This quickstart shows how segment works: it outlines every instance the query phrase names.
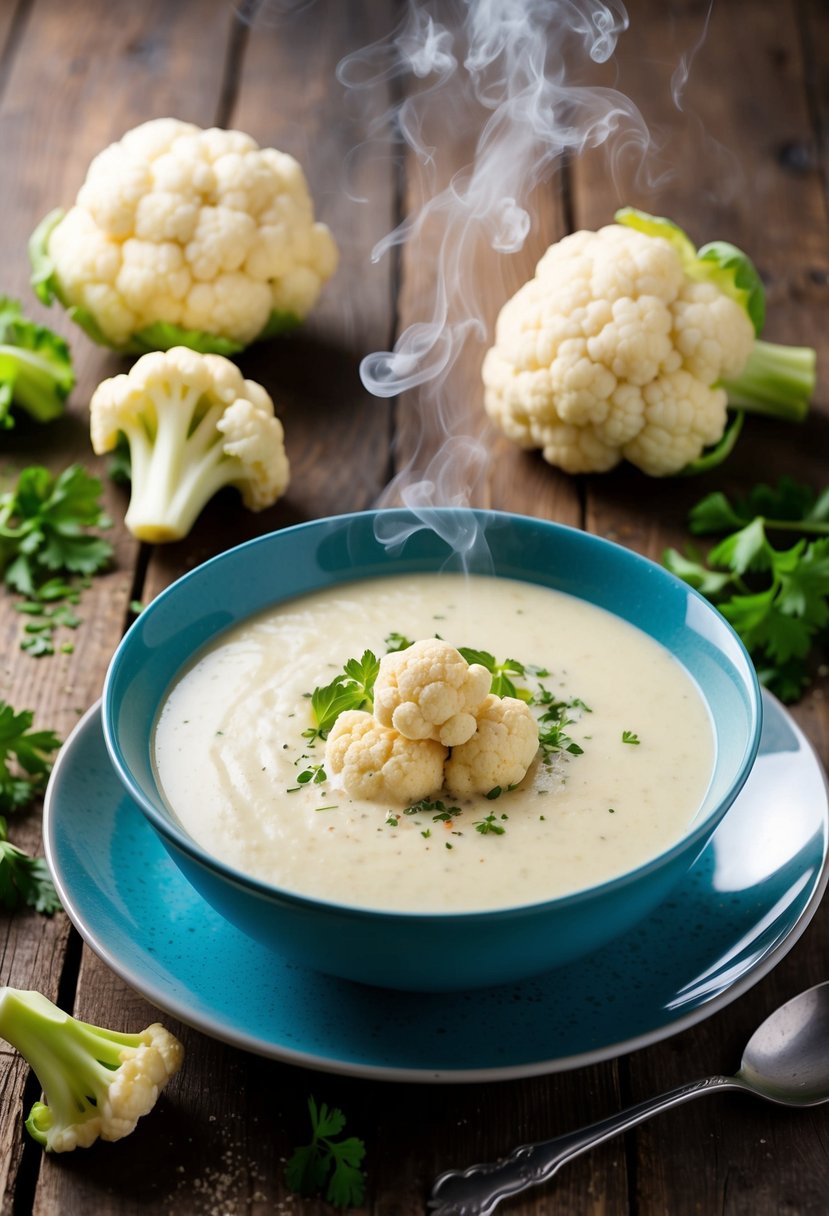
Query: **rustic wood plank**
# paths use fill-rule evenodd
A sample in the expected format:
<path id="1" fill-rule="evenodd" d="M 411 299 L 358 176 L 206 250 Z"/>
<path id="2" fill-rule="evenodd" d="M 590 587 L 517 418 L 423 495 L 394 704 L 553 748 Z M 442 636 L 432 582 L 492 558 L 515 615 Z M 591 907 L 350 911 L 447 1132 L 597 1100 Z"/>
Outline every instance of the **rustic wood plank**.
<path id="1" fill-rule="evenodd" d="M 31 6 L 29 0 L 17 0 L 13 2 L 9 2 L 0 7 L 0 97 L 5 86 L 16 49 L 17 42 L 22 33 Z"/>
<path id="2" fill-rule="evenodd" d="M 574 481 L 551 471 L 536 454 L 524 453 L 502 436 L 484 414 L 480 369 L 501 305 L 531 276 L 542 252 L 567 231 L 560 184 L 527 192 L 524 182 L 505 182 L 506 196 L 514 192 L 531 217 L 530 233 L 522 249 L 508 255 L 494 250 L 483 223 L 458 206 L 429 206 L 444 192 L 447 200 L 452 176 L 474 163 L 476 142 L 484 119 L 477 108 L 461 105 L 452 90 L 431 109 L 424 109 L 422 140 L 437 149 L 435 160 L 423 168 L 417 155 L 407 155 L 405 209 L 408 217 L 427 216 L 401 251 L 401 282 L 397 337 L 410 326 L 430 322 L 438 315 L 438 291 L 446 290 L 447 324 L 456 327 L 470 320 L 479 326 L 463 339 L 460 354 L 447 374 L 402 394 L 397 401 L 394 470 L 401 487 L 425 478 L 439 483 L 432 505 L 446 505 L 453 501 L 549 518 L 577 526 L 581 521 L 581 505 Z M 474 446 L 473 459 L 464 458 L 464 449 Z M 452 126 L 445 122 L 444 109 L 452 112 Z"/>
<path id="3" fill-rule="evenodd" d="M 794 6 L 715 5 L 707 37 L 697 50 L 680 112 L 672 104 L 669 76 L 682 55 L 698 44 L 708 5 L 675 4 L 632 11 L 632 27 L 619 46 L 617 85 L 631 90 L 648 122 L 661 134 L 661 156 L 653 152 L 651 167 L 672 170 L 653 191 L 626 171 L 611 183 L 600 157 L 585 157 L 575 170 L 577 226 L 593 228 L 609 221 L 614 206 L 627 202 L 676 219 L 700 243 L 718 237 L 735 241 L 754 257 L 768 287 L 768 338 L 817 347 L 821 372 L 816 405 L 802 428 L 751 418 L 729 464 L 700 480 L 651 482 L 629 468 L 588 480 L 587 527 L 658 559 L 667 543 L 685 543 L 687 506 L 715 487 L 742 493 L 759 480 L 774 481 L 783 472 L 818 485 L 825 484 L 829 417 L 826 406 L 828 346 L 825 331 L 829 239 L 820 174 L 805 152 L 816 144 L 802 83 L 805 70 Z M 670 1211 L 678 1216 L 705 1211 L 769 1213 L 782 1210 L 816 1214 L 824 1209 L 829 1177 L 825 1111 L 801 1117 L 772 1112 L 756 1103 L 726 1101 L 686 1106 L 636 1133 L 636 1204 L 643 1216 Z M 828 920 L 824 908 L 791 955 L 757 989 L 728 1010 L 670 1042 L 633 1055 L 625 1064 L 631 1101 L 700 1075 L 737 1068 L 744 1041 L 767 1012 L 798 991 L 824 979 Z M 827 761 L 829 757 L 825 678 L 793 712 Z M 825 59 L 812 63 L 812 80 L 825 79 Z M 739 46 L 740 88 L 734 88 L 734 48 Z"/>
<path id="4" fill-rule="evenodd" d="M 394 226 L 396 205 L 393 166 L 375 156 L 370 145 L 360 147 L 367 136 L 360 115 L 352 113 L 334 76 L 339 58 L 350 49 L 369 44 L 393 23 L 393 4 L 343 6 L 329 2 L 316 5 L 312 19 L 304 9 L 277 18 L 269 8 L 254 25 L 245 50 L 242 82 L 229 124 L 250 133 L 264 146 L 274 146 L 295 156 L 303 166 L 319 218 L 331 226 L 341 253 L 340 267 L 299 332 L 252 348 L 238 360 L 245 374 L 266 387 L 284 424 L 292 481 L 283 500 L 257 516 L 241 508 L 235 491 L 222 492 L 208 505 L 185 546 L 158 548 L 150 561 L 144 595 L 148 600 L 183 570 L 236 543 L 292 523 L 369 507 L 386 481 L 390 435 L 390 408 L 367 395 L 359 380 L 358 364 L 365 353 L 390 341 L 394 312 L 392 276 L 388 264 L 372 266 L 369 254 L 378 232 Z"/>
<path id="5" fill-rule="evenodd" d="M 103 474 L 104 463 L 93 458 L 88 440 L 87 403 L 97 381 L 123 368 L 123 363 L 95 347 L 57 311 L 43 309 L 29 293 L 26 240 L 35 222 L 53 206 L 71 202 L 93 155 L 137 121 L 171 112 L 190 119 L 208 94 L 213 105 L 221 78 L 229 13 L 223 0 L 209 0 L 200 6 L 200 21 L 183 19 L 179 9 L 156 0 L 138 9 L 126 3 L 89 2 L 67 19 L 67 7 L 55 0 L 36 0 L 29 7 L 5 73 L 0 110 L 0 139 L 7 168 L 0 186 L 2 214 L 3 289 L 25 301 L 27 311 L 66 335 L 72 346 L 78 380 L 66 417 L 44 428 L 20 422 L 13 432 L 3 432 L 2 461 L 4 475 L 36 461 L 57 470 L 76 460 Z M 9 595 L 0 600 L 0 636 L 3 648 L 3 674 L 0 695 L 17 706 L 36 709 L 36 722 L 66 735 L 82 712 L 99 695 L 106 664 L 121 634 L 133 583 L 137 546 L 117 521 L 111 536 L 117 550 L 112 569 L 83 594 L 80 610 L 84 622 L 73 638 L 75 653 L 34 661 L 18 651 L 19 618 Z M 3 982 L 40 989 L 54 998 L 63 967 L 69 928 L 66 918 L 19 917 L 2 919 Z M 0 1126 L 2 1212 L 24 1208 L 35 1176 L 26 1170 L 19 1181 L 22 1092 L 27 1072 L 10 1053 L 0 1063 L 4 1118 Z M 70 1186 L 62 1185 L 57 1173 L 41 1189 L 39 1203 L 67 1213 L 75 1210 Z M 26 847 L 39 848 L 39 818 L 36 807 L 22 825 L 13 824 L 13 837 Z M 121 521 L 124 505 L 123 492 L 107 484 L 105 498 L 114 520 Z M 27 1140 L 31 1167 L 37 1168 L 39 1154 Z M 11 6 L 3 6 L 4 23 Z"/>

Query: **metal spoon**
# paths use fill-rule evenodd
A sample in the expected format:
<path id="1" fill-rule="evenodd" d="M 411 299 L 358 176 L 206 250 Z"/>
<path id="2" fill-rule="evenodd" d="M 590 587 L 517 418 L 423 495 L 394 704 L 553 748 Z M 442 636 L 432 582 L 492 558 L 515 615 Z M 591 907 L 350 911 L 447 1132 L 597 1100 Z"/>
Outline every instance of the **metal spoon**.
<path id="1" fill-rule="evenodd" d="M 489 1216 L 501 1200 L 548 1180 L 565 1162 L 656 1114 L 708 1093 L 739 1090 L 785 1106 L 806 1107 L 829 1101 L 829 982 L 825 982 L 791 999 L 768 1017 L 753 1034 L 744 1051 L 739 1071 L 733 1076 L 714 1076 L 692 1082 L 582 1129 L 547 1141 L 519 1146 L 498 1163 L 475 1165 L 463 1171 L 453 1170 L 441 1174 L 434 1183 L 427 1205 L 440 1216 Z"/>

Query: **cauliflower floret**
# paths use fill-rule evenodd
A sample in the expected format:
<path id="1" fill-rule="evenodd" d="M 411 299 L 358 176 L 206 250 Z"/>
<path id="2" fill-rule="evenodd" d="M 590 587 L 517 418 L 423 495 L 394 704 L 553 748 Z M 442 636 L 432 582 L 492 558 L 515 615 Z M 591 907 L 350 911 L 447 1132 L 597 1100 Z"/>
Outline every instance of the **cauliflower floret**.
<path id="1" fill-rule="evenodd" d="M 131 461 L 131 498 L 124 522 L 138 538 L 155 543 L 180 539 L 188 534 L 204 505 L 222 486 L 233 485 L 240 491 L 245 506 L 256 512 L 272 505 L 287 487 L 290 473 L 282 424 L 276 416 L 272 400 L 262 386 L 245 379 L 234 363 L 220 356 L 200 354 L 182 346 L 165 352 L 154 352 L 141 357 L 129 372 L 101 382 L 89 403 L 92 446 L 98 455 L 112 450 L 123 433 L 129 445 Z"/>
<path id="2" fill-rule="evenodd" d="M 445 785 L 454 796 L 485 794 L 498 786 L 504 788 L 518 783 L 524 778 L 538 750 L 538 725 L 526 703 L 511 697 L 499 697 L 489 694 L 478 712 L 476 731 L 468 741 L 452 749 L 451 756 L 445 766 Z"/>
<path id="3" fill-rule="evenodd" d="M 410 740 L 432 739 L 450 748 L 465 743 L 475 732 L 477 713 L 491 686 L 491 674 L 480 664 L 469 664 L 453 646 L 439 639 L 423 639 L 404 650 L 384 655 L 374 687 L 374 712 L 378 721 L 387 727 L 392 727 Z"/>
<path id="4" fill-rule="evenodd" d="M 52 1004 L 40 992 L 1 988 L 0 993 L 0 1035 L 20 1050 L 35 1072 L 44 1091 L 45 1101 L 35 1101 L 25 1125 L 31 1136 L 48 1151 L 63 1152 L 91 1145 L 97 1138 L 113 1141 L 132 1133 L 139 1119 L 153 1108 L 164 1085 L 180 1068 L 184 1054 L 181 1043 L 161 1024 L 155 1023 L 138 1033 L 122 1033 L 81 1022 Z"/>
<path id="5" fill-rule="evenodd" d="M 495 344 L 483 360 L 484 407 L 510 438 L 527 448 L 542 448 L 545 459 L 569 472 L 606 471 L 625 458 L 652 475 L 673 474 L 698 457 L 705 446 L 721 439 L 726 423 L 726 394 L 718 382 L 740 375 L 755 347 L 755 332 L 744 303 L 725 289 L 721 270 L 712 262 L 700 262 L 688 238 L 668 224 L 665 237 L 614 223 L 595 232 L 579 231 L 553 245 L 540 260 L 534 277 L 504 305 L 496 325 Z"/>
<path id="6" fill-rule="evenodd" d="M 37 292 L 46 304 L 57 298 L 92 337 L 129 353 L 193 343 L 197 349 L 233 353 L 260 336 L 299 323 L 313 306 L 325 281 L 335 272 L 339 252 L 327 226 L 314 220 L 312 201 L 302 169 L 292 157 L 272 149 L 262 149 L 245 133 L 201 128 L 167 117 L 142 124 L 102 151 L 91 164 L 74 206 L 65 215 L 56 211 L 41 224 L 31 241 Z"/>
<path id="7" fill-rule="evenodd" d="M 406 806 L 441 789 L 447 748 L 430 739 L 408 739 L 395 730 L 381 724 L 373 715 L 366 712 L 353 710 L 340 713 L 326 741 L 325 758 L 326 770 L 339 779 L 347 792 L 353 797 Z"/>

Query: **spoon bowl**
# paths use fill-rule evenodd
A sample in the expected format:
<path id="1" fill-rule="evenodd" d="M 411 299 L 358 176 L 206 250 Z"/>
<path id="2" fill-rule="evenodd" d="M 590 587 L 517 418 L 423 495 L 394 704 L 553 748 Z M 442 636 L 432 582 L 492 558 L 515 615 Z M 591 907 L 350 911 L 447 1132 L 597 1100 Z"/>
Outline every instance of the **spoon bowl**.
<path id="1" fill-rule="evenodd" d="M 762 1097 L 788 1106 L 812 1106 L 829 1100 L 829 981 L 800 994 L 773 1012 L 756 1030 L 746 1046 L 738 1075 L 745 1087 Z"/>
<path id="2" fill-rule="evenodd" d="M 519 1146 L 500 1162 L 444 1172 L 435 1180 L 428 1202 L 429 1209 L 441 1216 L 490 1216 L 501 1200 L 548 1180 L 565 1162 L 656 1114 L 711 1092 L 728 1090 L 745 1092 L 788 1107 L 808 1107 L 829 1101 L 829 980 L 796 996 L 770 1014 L 748 1040 L 738 1072 L 732 1076 L 715 1075 L 691 1082 L 582 1129 L 546 1141 Z"/>

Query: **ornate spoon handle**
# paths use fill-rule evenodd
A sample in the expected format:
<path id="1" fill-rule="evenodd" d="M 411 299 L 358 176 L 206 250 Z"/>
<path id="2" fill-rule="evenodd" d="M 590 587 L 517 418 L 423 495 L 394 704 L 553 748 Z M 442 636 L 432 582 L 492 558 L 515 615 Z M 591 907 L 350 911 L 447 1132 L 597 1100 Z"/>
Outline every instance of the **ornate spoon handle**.
<path id="1" fill-rule="evenodd" d="M 463 1171 L 453 1170 L 443 1173 L 436 1179 L 428 1200 L 428 1207 L 439 1216 L 490 1216 L 500 1201 L 547 1180 L 567 1161 L 614 1136 L 635 1126 L 654 1114 L 714 1091 L 748 1088 L 737 1077 L 714 1076 L 687 1084 L 581 1129 L 547 1141 L 519 1146 L 498 1163 L 475 1165 Z"/>

